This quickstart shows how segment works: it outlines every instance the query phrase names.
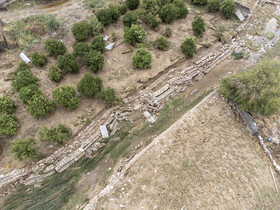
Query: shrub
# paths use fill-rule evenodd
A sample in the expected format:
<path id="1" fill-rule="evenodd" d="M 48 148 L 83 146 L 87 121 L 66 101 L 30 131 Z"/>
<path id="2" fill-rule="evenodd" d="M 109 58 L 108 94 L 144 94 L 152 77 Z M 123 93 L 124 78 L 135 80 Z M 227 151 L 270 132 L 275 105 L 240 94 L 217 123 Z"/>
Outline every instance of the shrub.
<path id="1" fill-rule="evenodd" d="M 164 51 L 168 50 L 170 46 L 170 42 L 166 39 L 163 37 L 159 37 L 161 38 L 157 38 L 153 43 L 153 46 L 158 49 Z"/>
<path id="2" fill-rule="evenodd" d="M 19 62 L 17 67 L 16 70 L 16 71 L 20 72 L 18 71 L 26 70 L 30 70 L 28 65 L 23 61 L 22 61 L 20 62 Z"/>
<path id="3" fill-rule="evenodd" d="M 136 53 L 132 58 L 133 68 L 151 68 L 152 56 L 152 54 L 150 52 L 143 48 L 139 48 L 141 49 L 138 49 Z"/>
<path id="4" fill-rule="evenodd" d="M 50 80 L 54 82 L 59 82 L 63 77 L 61 70 L 56 66 L 52 65 L 49 70 L 47 75 Z"/>
<path id="5" fill-rule="evenodd" d="M 78 22 L 80 23 L 75 23 L 72 27 L 72 33 L 73 35 L 77 42 L 78 41 L 82 41 L 88 38 L 90 35 L 92 31 L 91 30 L 91 25 L 90 27 L 89 23 L 85 22 Z"/>
<path id="6" fill-rule="evenodd" d="M 117 21 L 120 16 L 120 12 L 119 8 L 120 9 L 119 5 L 110 3 L 108 9 L 111 16 L 112 22 L 113 22 Z"/>
<path id="7" fill-rule="evenodd" d="M 47 61 L 46 55 L 45 54 L 41 54 L 37 52 L 34 52 L 32 55 L 32 64 L 36 65 L 34 66 L 38 66 L 40 67 L 44 66 Z"/>
<path id="8" fill-rule="evenodd" d="M 161 22 L 161 19 L 154 15 L 151 14 L 153 13 L 147 13 L 144 17 L 145 24 L 146 22 L 150 27 L 155 28 L 159 26 Z"/>
<path id="9" fill-rule="evenodd" d="M 42 118 L 47 116 L 52 112 L 54 111 L 54 105 L 53 101 L 52 101 L 48 99 L 44 98 L 44 96 L 40 94 L 36 94 L 38 95 L 34 95 L 31 100 L 28 101 L 27 110 L 34 118 Z"/>
<path id="10" fill-rule="evenodd" d="M 196 52 L 196 46 L 197 48 L 196 44 L 195 39 L 190 37 L 191 38 L 186 38 L 181 45 L 181 49 L 184 54 L 186 54 L 187 57 L 192 58 L 194 57 L 194 53 Z"/>
<path id="11" fill-rule="evenodd" d="M 123 18 L 123 25 L 126 27 L 132 27 L 130 26 L 134 24 L 135 26 L 136 24 L 138 19 L 138 15 L 137 12 L 130 11 L 126 13 Z"/>
<path id="12" fill-rule="evenodd" d="M 53 56 L 57 57 L 58 55 L 62 55 L 66 52 L 66 48 L 64 44 L 64 43 L 61 42 L 55 39 L 47 39 L 44 44 L 45 48 L 50 55 Z"/>
<path id="13" fill-rule="evenodd" d="M 234 2 L 234 0 L 224 0 L 221 4 L 220 10 L 224 18 L 228 19 L 232 17 L 233 13 L 235 10 L 236 6 Z"/>
<path id="14" fill-rule="evenodd" d="M 279 112 L 280 104 L 280 64 L 279 60 L 275 59 L 273 60 L 264 60 L 259 63 L 252 68 L 252 70 L 237 73 L 227 77 L 222 78 L 220 81 L 220 91 L 224 98 L 228 99 L 232 101 L 237 104 L 240 109 L 251 112 L 255 113 L 259 113 L 264 116 L 269 116 L 275 114 Z"/>
<path id="15" fill-rule="evenodd" d="M 104 67 L 105 61 L 104 63 L 105 58 L 104 54 L 100 53 L 102 52 L 94 51 L 90 51 L 89 53 L 85 55 L 85 58 L 84 56 L 86 66 L 87 66 L 95 73 L 96 73 Z"/>
<path id="16" fill-rule="evenodd" d="M 90 48 L 87 43 L 82 42 L 78 42 L 74 47 L 73 55 L 76 57 L 78 57 L 78 56 L 82 58 L 90 51 Z"/>
<path id="17" fill-rule="evenodd" d="M 17 131 L 18 127 L 18 124 L 15 116 L 4 112 L 2 113 L 0 113 L 0 135 L 5 135 L 10 136 L 14 135 Z"/>
<path id="18" fill-rule="evenodd" d="M 207 4 L 207 0 L 192 0 L 193 5 L 194 4 L 201 5 L 206 5 Z"/>
<path id="19" fill-rule="evenodd" d="M 90 44 L 90 48 L 93 50 L 95 50 L 103 53 L 105 50 L 105 41 L 104 41 L 102 36 L 100 35 L 99 35 L 95 37 L 91 40 Z"/>
<path id="20" fill-rule="evenodd" d="M 96 16 L 94 16 L 89 20 L 89 24 L 91 28 L 91 32 L 93 36 L 99 35 L 102 31 L 103 33 L 104 28 L 101 22 L 100 23 Z"/>
<path id="21" fill-rule="evenodd" d="M 87 97 L 93 97 L 102 90 L 102 79 L 99 77 L 93 77 L 91 74 L 87 73 L 84 76 L 79 82 L 77 86 L 78 91 L 83 95 Z"/>
<path id="22" fill-rule="evenodd" d="M 96 15 L 97 19 L 104 25 L 102 26 L 108 26 L 112 21 L 112 17 L 110 11 L 107 9 L 102 9 L 98 11 Z"/>
<path id="23" fill-rule="evenodd" d="M 146 13 L 152 13 L 152 15 L 154 15 L 158 14 L 160 10 L 162 5 L 161 6 L 161 1 L 157 0 L 143 0 L 143 2 L 141 6 L 142 8 L 145 12 Z"/>
<path id="24" fill-rule="evenodd" d="M 61 124 L 57 124 L 59 125 L 55 125 L 48 129 L 47 127 L 43 126 L 39 131 L 40 141 L 42 142 L 46 142 L 49 144 L 53 144 L 58 146 L 62 146 L 64 143 L 72 133 L 71 129 L 67 127 L 68 126 Z"/>
<path id="25" fill-rule="evenodd" d="M 33 138 L 28 138 L 30 139 L 17 140 L 13 142 L 12 141 L 11 152 L 14 153 L 15 158 L 21 161 L 22 160 L 24 160 L 28 158 L 32 158 L 33 159 L 36 155 L 36 151 L 34 147 L 35 143 L 35 139 Z"/>
<path id="26" fill-rule="evenodd" d="M 144 41 L 146 37 L 146 33 L 142 28 L 141 26 L 133 25 L 130 28 L 126 27 L 125 29 L 124 36 L 124 40 L 125 42 L 130 43 L 135 45 L 136 43 L 140 43 L 144 42 Z"/>
<path id="27" fill-rule="evenodd" d="M 119 6 L 119 10 L 121 14 L 122 15 L 126 14 L 128 10 L 128 8 L 126 4 L 122 4 Z"/>
<path id="28" fill-rule="evenodd" d="M 42 95 L 42 93 L 39 89 L 37 85 L 38 84 L 30 84 L 30 85 L 23 87 L 19 90 L 19 95 L 20 99 L 24 104 L 28 104 L 28 103 L 32 98 L 35 95 Z"/>
<path id="29" fill-rule="evenodd" d="M 175 22 L 173 21 L 177 19 L 178 9 L 174 4 L 166 4 L 166 5 L 162 7 L 159 14 L 161 19 L 163 19 L 161 20 L 167 23 L 170 23 Z"/>
<path id="30" fill-rule="evenodd" d="M 115 92 L 116 91 L 112 88 L 109 87 L 104 89 L 98 94 L 98 98 L 104 101 L 104 102 L 106 106 L 110 106 L 119 101 L 120 99 L 116 96 Z"/>
<path id="31" fill-rule="evenodd" d="M 126 0 L 125 2 L 128 8 L 132 10 L 133 10 L 137 9 L 140 3 L 140 0 Z"/>
<path id="32" fill-rule="evenodd" d="M 6 95 L 2 95 L 1 97 L 0 95 L 0 113 L 5 113 L 10 114 L 14 112 L 15 108 L 15 103 L 10 97 Z"/>
<path id="33" fill-rule="evenodd" d="M 242 51 L 239 52 L 233 51 L 232 54 L 233 55 L 235 60 L 238 60 L 246 57 L 244 52 Z"/>
<path id="34" fill-rule="evenodd" d="M 23 87 L 27 86 L 31 84 L 37 84 L 38 78 L 32 74 L 29 70 L 23 70 L 19 72 L 16 76 L 14 81 L 12 81 L 12 86 L 18 91 Z"/>
<path id="35" fill-rule="evenodd" d="M 184 0 L 174 0 L 173 3 L 177 8 L 177 13 L 176 18 L 181 18 L 186 17 L 189 12 L 187 6 L 186 8 L 186 4 Z"/>
<path id="36" fill-rule="evenodd" d="M 218 12 L 220 9 L 220 0 L 209 0 L 208 3 L 208 11 L 211 12 Z"/>
<path id="37" fill-rule="evenodd" d="M 168 26 L 167 25 L 163 34 L 165 37 L 171 37 L 172 36 L 172 32 L 170 27 Z"/>
<path id="38" fill-rule="evenodd" d="M 75 56 L 72 54 L 67 54 L 63 55 L 59 55 L 57 61 L 58 59 L 58 66 L 59 68 L 68 72 L 74 73 L 78 73 L 79 71 L 78 64 L 77 64 Z"/>
<path id="39" fill-rule="evenodd" d="M 54 17 L 56 16 L 51 16 L 47 19 L 46 24 L 48 31 L 50 34 L 54 32 L 55 31 L 57 31 L 60 26 L 60 24 L 56 18 Z"/>
<path id="40" fill-rule="evenodd" d="M 75 97 L 76 93 L 75 88 L 67 85 L 63 86 L 61 86 L 53 91 L 53 97 L 56 102 L 58 105 L 65 106 L 68 110 L 72 110 L 78 107 L 80 102 L 80 100 L 79 99 Z"/>
<path id="41" fill-rule="evenodd" d="M 194 32 L 195 36 L 200 37 L 198 36 L 202 36 L 202 34 L 206 31 L 205 24 L 205 23 L 201 16 L 197 16 L 193 21 L 192 24 L 192 28 Z"/>

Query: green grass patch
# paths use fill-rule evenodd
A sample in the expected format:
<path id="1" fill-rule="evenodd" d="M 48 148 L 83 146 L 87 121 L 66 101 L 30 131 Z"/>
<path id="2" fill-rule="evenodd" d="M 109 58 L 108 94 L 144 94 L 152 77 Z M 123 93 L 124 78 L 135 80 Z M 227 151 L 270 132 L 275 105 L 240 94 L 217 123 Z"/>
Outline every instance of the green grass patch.
<path id="1" fill-rule="evenodd" d="M 99 8 L 103 7 L 108 0 L 84 0 L 84 5 L 85 3 L 86 8 L 91 9 L 95 8 Z"/>

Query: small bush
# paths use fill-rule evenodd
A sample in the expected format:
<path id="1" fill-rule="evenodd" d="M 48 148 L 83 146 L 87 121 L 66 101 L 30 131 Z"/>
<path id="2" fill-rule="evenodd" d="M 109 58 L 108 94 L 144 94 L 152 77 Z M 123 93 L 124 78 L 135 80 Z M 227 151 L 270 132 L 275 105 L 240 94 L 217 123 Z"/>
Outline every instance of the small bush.
<path id="1" fill-rule="evenodd" d="M 132 27 L 130 26 L 134 24 L 135 26 L 136 24 L 138 19 L 138 15 L 137 12 L 130 11 L 126 13 L 123 18 L 123 25 L 126 27 Z"/>
<path id="2" fill-rule="evenodd" d="M 118 4 L 114 4 L 110 3 L 108 9 L 111 16 L 112 22 L 113 22 L 117 21 L 120 16 L 120 8 Z"/>
<path id="3" fill-rule="evenodd" d="M 178 9 L 174 4 L 166 4 L 166 5 L 162 7 L 159 14 L 161 19 L 163 19 L 161 20 L 167 23 L 170 23 L 175 22 L 173 21 L 177 19 Z"/>
<path id="4" fill-rule="evenodd" d="M 240 52 L 233 51 L 232 54 L 233 55 L 235 60 L 238 60 L 244 58 L 245 56 L 244 52 L 240 51 Z"/>
<path id="5" fill-rule="evenodd" d="M 54 82 L 59 82 L 63 77 L 61 70 L 56 66 L 52 65 L 49 70 L 47 75 L 50 80 Z"/>
<path id="6" fill-rule="evenodd" d="M 179 19 L 177 18 L 182 18 L 186 17 L 189 12 L 187 6 L 186 8 L 186 4 L 184 0 L 174 0 L 173 3 L 177 8 L 177 13 L 176 18 Z"/>
<path id="7" fill-rule="evenodd" d="M 5 113 L 10 114 L 14 112 L 15 108 L 15 103 L 10 97 L 6 95 L 2 95 L 1 97 L 0 95 L 0 113 Z"/>
<path id="8" fill-rule="evenodd" d="M 143 0 L 141 7 L 144 12 L 145 10 L 145 13 L 152 13 L 152 15 L 156 15 L 158 14 L 160 10 L 162 5 L 161 4 L 162 1 L 154 0 Z M 170 3 L 169 1 L 168 3 Z"/>
<path id="9" fill-rule="evenodd" d="M 78 107 L 80 102 L 80 100 L 79 99 L 75 97 L 76 93 L 76 92 L 75 88 L 67 85 L 63 85 L 65 86 L 61 86 L 53 91 L 53 97 L 55 101 L 58 105 L 65 106 L 68 110 L 72 110 Z"/>
<path id="10" fill-rule="evenodd" d="M 207 7 L 209 12 L 218 12 L 220 9 L 220 0 L 209 0 L 208 3 L 208 7 Z"/>
<path id="11" fill-rule="evenodd" d="M 47 58 L 45 54 L 41 54 L 37 52 L 34 52 L 32 55 L 32 63 L 33 65 L 41 67 L 44 66 L 47 61 Z"/>
<path id="12" fill-rule="evenodd" d="M 234 2 L 234 0 L 224 0 L 221 4 L 220 10 L 224 18 L 228 19 L 232 17 L 233 13 L 235 10 L 236 6 Z"/>
<path id="13" fill-rule="evenodd" d="M 155 28 L 159 26 L 161 22 L 161 19 L 151 13 L 147 13 L 144 17 L 145 24 L 146 22 L 150 27 Z"/>
<path id="14" fill-rule="evenodd" d="M 158 49 L 164 51 L 168 50 L 170 46 L 170 42 L 166 39 L 163 37 L 159 37 L 161 38 L 157 38 L 153 43 L 153 46 Z"/>
<path id="15" fill-rule="evenodd" d="M 207 0 L 192 0 L 193 5 L 194 4 L 201 5 L 206 5 L 207 4 Z"/>
<path id="16" fill-rule="evenodd" d="M 196 52 L 196 43 L 194 38 L 186 38 L 181 45 L 181 49 L 184 54 L 186 54 L 187 57 L 192 58 L 194 57 L 194 53 Z"/>
<path id="17" fill-rule="evenodd" d="M 130 10 L 134 10 L 137 9 L 140 3 L 140 0 L 126 0 L 125 2 L 127 6 Z"/>
<path id="18" fill-rule="evenodd" d="M 78 57 L 78 56 L 82 58 L 90 51 L 90 48 L 87 43 L 82 42 L 78 42 L 74 47 L 73 55 L 76 57 Z"/>
<path id="19" fill-rule="evenodd" d="M 167 25 L 163 34 L 165 37 L 171 37 L 172 36 L 172 32 L 170 27 L 168 26 Z"/>
<path id="20" fill-rule="evenodd" d="M 98 94 L 98 98 L 104 101 L 104 102 L 106 106 L 110 106 L 119 101 L 121 100 L 116 96 L 115 92 L 116 91 L 112 88 L 109 87 L 104 89 Z"/>
<path id="21" fill-rule="evenodd" d="M 20 99 L 24 104 L 28 104 L 29 101 L 32 100 L 33 96 L 36 95 L 42 95 L 42 92 L 41 92 L 36 84 L 30 84 L 30 85 L 23 87 L 19 90 L 19 95 Z"/>
<path id="22" fill-rule="evenodd" d="M 103 53 L 105 50 L 105 41 L 103 40 L 103 36 L 99 35 L 97 36 L 96 36 L 91 40 L 90 44 L 90 48 L 93 50 L 99 51 L 99 52 Z"/>
<path id="23" fill-rule="evenodd" d="M 86 22 L 78 22 L 80 23 L 75 23 L 72 27 L 72 33 L 77 42 L 82 41 L 88 38 L 91 34 L 92 33 L 90 24 Z"/>
<path id="24" fill-rule="evenodd" d="M 124 36 L 124 40 L 125 42 L 130 43 L 135 45 L 136 43 L 140 43 L 144 42 L 144 41 L 146 37 L 146 33 L 142 28 L 141 26 L 133 25 L 130 28 L 126 27 L 125 29 Z"/>
<path id="25" fill-rule="evenodd" d="M 86 54 L 84 58 L 86 66 L 87 66 L 95 73 L 96 73 L 104 67 L 105 61 L 104 63 L 105 58 L 104 54 L 98 51 L 91 51 L 87 54 Z"/>
<path id="26" fill-rule="evenodd" d="M 77 86 L 78 91 L 83 95 L 87 97 L 94 97 L 101 91 L 103 86 L 102 83 L 102 79 L 99 77 L 93 77 L 91 74 L 87 73 L 86 73 L 83 78 L 82 77 Z"/>
<path id="27" fill-rule="evenodd" d="M 27 86 L 31 84 L 37 84 L 38 80 L 38 78 L 32 74 L 29 70 L 23 70 L 19 72 L 16 76 L 14 81 L 12 81 L 12 86 L 18 91 L 23 87 Z"/>
<path id="28" fill-rule="evenodd" d="M 47 116 L 52 112 L 54 111 L 54 105 L 53 101 L 52 101 L 48 99 L 44 98 L 44 96 L 40 94 L 36 94 L 38 95 L 34 95 L 31 100 L 28 101 L 27 110 L 30 114 L 32 116 L 35 118 L 42 118 Z"/>
<path id="29" fill-rule="evenodd" d="M 54 32 L 55 31 L 57 31 L 60 26 L 60 25 L 59 21 L 54 17 L 56 16 L 49 16 L 51 17 L 47 19 L 46 24 L 48 31 L 50 34 Z"/>
<path id="30" fill-rule="evenodd" d="M 49 144 L 53 144 L 58 146 L 62 146 L 72 133 L 72 130 L 65 125 L 61 124 L 57 124 L 59 125 L 55 125 L 48 129 L 47 127 L 43 126 L 39 131 L 40 140 L 41 142 L 45 142 Z"/>
<path id="31" fill-rule="evenodd" d="M 206 30 L 205 25 L 205 23 L 201 16 L 197 16 L 193 21 L 192 24 L 192 28 L 194 32 L 195 36 L 199 37 L 203 35 L 203 34 Z"/>
<path id="32" fill-rule="evenodd" d="M 15 116 L 4 112 L 3 112 L 1 113 L 0 114 L 0 135 L 4 135 L 11 136 L 15 134 L 16 134 L 18 128 L 18 124 Z"/>
<path id="33" fill-rule="evenodd" d="M 53 56 L 57 57 L 59 55 L 63 55 L 66 51 L 67 50 L 64 44 L 64 43 L 61 42 L 55 39 L 47 39 L 44 44 L 45 48 L 50 55 Z"/>
<path id="34" fill-rule="evenodd" d="M 33 138 L 28 138 L 30 139 L 17 140 L 13 142 L 12 141 L 11 152 L 14 153 L 15 158 L 21 161 L 26 159 L 29 158 L 33 159 L 36 155 L 36 151 L 34 146 L 35 144 L 35 139 Z"/>
<path id="35" fill-rule="evenodd" d="M 119 10 L 121 14 L 122 15 L 126 14 L 128 10 L 128 8 L 126 4 L 122 4 L 119 6 Z"/>
<path id="36" fill-rule="evenodd" d="M 152 54 L 150 52 L 143 48 L 139 48 L 141 49 L 138 49 L 136 53 L 132 58 L 133 68 L 143 68 L 148 69 L 146 68 L 151 68 L 152 56 Z"/>
<path id="37" fill-rule="evenodd" d="M 112 21 L 112 17 L 110 11 L 107 9 L 102 9 L 98 11 L 96 15 L 96 16 L 98 20 L 99 21 L 101 22 L 103 26 L 108 26 Z"/>
<path id="38" fill-rule="evenodd" d="M 16 70 L 18 72 L 24 70 L 30 70 L 28 65 L 23 61 L 22 61 L 20 62 L 19 62 L 17 67 Z"/>
<path id="39" fill-rule="evenodd" d="M 61 69 L 71 73 L 78 73 L 79 71 L 78 64 L 77 64 L 75 56 L 72 54 L 66 54 L 64 55 L 59 55 L 57 61 L 58 59 L 58 67 Z"/>
<path id="40" fill-rule="evenodd" d="M 91 32 L 93 36 L 94 36 L 98 35 L 104 31 L 104 28 L 101 22 L 100 23 L 96 16 L 94 16 L 90 18 L 89 23 L 89 24 L 91 28 Z"/>

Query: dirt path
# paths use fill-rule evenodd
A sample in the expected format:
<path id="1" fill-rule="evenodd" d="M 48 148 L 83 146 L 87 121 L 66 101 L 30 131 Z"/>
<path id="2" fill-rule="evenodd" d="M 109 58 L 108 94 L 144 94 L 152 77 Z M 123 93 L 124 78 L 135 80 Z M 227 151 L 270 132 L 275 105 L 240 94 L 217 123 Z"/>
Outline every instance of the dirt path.
<path id="1" fill-rule="evenodd" d="M 116 186 L 110 195 L 100 198 L 96 208 L 115 209 L 122 207 L 126 209 L 192 209 L 196 208 L 205 209 L 242 209 L 263 208 L 280 209 L 279 201 L 280 195 L 276 193 L 269 167 L 270 163 L 255 139 L 236 118 L 233 112 L 218 94 L 214 94 L 211 98 L 198 107 L 187 113 L 164 133 L 158 137 L 156 142 L 129 170 L 128 174 L 123 181 Z M 280 186 L 279 175 L 275 174 L 278 186 Z"/>

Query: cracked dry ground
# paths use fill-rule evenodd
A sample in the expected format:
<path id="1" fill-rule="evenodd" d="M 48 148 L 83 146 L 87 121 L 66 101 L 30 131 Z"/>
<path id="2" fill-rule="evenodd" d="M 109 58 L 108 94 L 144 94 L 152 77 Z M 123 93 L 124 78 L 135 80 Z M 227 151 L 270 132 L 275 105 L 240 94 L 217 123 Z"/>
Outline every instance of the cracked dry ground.
<path id="1" fill-rule="evenodd" d="M 238 120 L 229 105 L 216 93 L 200 106 L 195 108 L 187 113 L 158 138 L 161 139 L 131 167 L 126 178 L 113 189 L 111 193 L 99 199 L 97 208 L 112 209 L 196 209 L 253 209 L 258 208 L 280 209 L 280 194 L 276 193 L 270 170 L 270 163 L 257 141 L 246 129 L 241 120 Z M 280 186 L 279 176 L 273 171 L 278 186 Z"/>

